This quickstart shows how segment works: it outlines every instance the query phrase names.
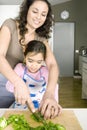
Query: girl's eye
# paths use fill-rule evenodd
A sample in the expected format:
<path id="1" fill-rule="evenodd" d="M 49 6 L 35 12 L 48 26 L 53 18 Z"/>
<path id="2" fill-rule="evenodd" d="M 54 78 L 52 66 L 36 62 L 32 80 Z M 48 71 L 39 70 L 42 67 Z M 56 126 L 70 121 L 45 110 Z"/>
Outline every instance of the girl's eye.
<path id="1" fill-rule="evenodd" d="M 36 63 L 40 64 L 43 62 L 39 61 Z"/>
<path id="2" fill-rule="evenodd" d="M 33 61 L 32 60 L 28 60 L 28 62 L 32 63 Z"/>
<path id="3" fill-rule="evenodd" d="M 42 61 L 37 61 L 38 64 L 42 64 L 43 61 L 41 60 Z"/>

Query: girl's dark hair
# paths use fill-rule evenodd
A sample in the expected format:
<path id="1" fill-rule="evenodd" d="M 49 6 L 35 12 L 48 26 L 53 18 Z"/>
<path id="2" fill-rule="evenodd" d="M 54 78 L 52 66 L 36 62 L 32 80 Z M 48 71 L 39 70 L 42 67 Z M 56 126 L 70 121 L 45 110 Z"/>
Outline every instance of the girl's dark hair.
<path id="1" fill-rule="evenodd" d="M 20 9 L 19 16 L 15 19 L 17 20 L 19 24 L 19 28 L 20 32 L 19 32 L 21 37 L 19 42 L 22 43 L 20 42 L 26 38 L 24 37 L 26 32 L 29 30 L 26 28 L 27 20 L 27 14 L 30 7 L 35 1 L 38 1 L 36 0 L 24 0 L 24 1 L 21 6 Z M 53 21 L 52 13 L 51 4 L 46 0 L 38 0 L 41 1 L 46 2 L 46 3 L 48 6 L 48 12 L 47 17 L 45 22 L 42 26 L 37 29 L 36 30 L 36 34 L 37 32 L 38 36 L 43 37 L 47 39 L 50 38 L 50 34 L 49 33 L 51 32 L 51 28 L 54 20 Z"/>
<path id="2" fill-rule="evenodd" d="M 25 50 L 24 55 L 25 56 L 30 52 L 34 52 L 35 54 L 42 53 L 44 59 L 45 61 L 46 55 L 46 47 L 44 43 L 40 41 L 34 40 L 33 40 L 29 42 L 28 43 Z"/>

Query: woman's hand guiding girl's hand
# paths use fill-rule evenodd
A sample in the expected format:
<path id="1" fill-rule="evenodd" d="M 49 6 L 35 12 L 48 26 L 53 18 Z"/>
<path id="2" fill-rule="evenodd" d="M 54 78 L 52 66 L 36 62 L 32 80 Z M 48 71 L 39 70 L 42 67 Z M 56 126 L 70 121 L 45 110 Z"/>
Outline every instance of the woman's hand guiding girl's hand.
<path id="1" fill-rule="evenodd" d="M 23 105 L 27 104 L 25 103 L 27 102 L 32 112 L 35 112 L 35 109 L 33 104 L 29 95 L 29 90 L 25 83 L 24 82 L 21 78 L 17 78 L 19 79 L 15 82 L 14 88 L 14 92 L 15 100 L 19 103 Z"/>
<path id="2" fill-rule="evenodd" d="M 55 96 L 53 96 L 49 94 L 45 93 L 39 108 L 39 112 L 40 111 L 43 116 L 44 114 L 44 117 L 45 119 L 54 118 L 60 114 L 62 110 L 62 108 L 57 102 L 54 97 Z"/>

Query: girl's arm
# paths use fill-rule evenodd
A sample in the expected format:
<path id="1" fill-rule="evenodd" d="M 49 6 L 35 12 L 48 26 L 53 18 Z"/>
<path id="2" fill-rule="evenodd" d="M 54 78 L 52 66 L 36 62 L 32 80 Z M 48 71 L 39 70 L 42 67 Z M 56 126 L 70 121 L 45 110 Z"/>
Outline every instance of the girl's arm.
<path id="1" fill-rule="evenodd" d="M 18 76 L 22 79 L 23 79 L 24 69 L 23 64 L 22 63 L 18 63 L 15 67 L 14 70 Z M 13 93 L 14 93 L 14 85 L 8 80 L 6 84 L 6 86 L 7 90 Z"/>

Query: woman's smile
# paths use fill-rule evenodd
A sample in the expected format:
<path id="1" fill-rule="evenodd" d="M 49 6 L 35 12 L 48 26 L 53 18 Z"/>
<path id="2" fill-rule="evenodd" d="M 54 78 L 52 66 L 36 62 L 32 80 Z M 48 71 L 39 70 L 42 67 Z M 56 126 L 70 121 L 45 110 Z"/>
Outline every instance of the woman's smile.
<path id="1" fill-rule="evenodd" d="M 43 25 L 46 19 L 48 12 L 48 7 L 46 3 L 42 1 L 35 1 L 31 6 L 28 11 L 27 19 L 28 25 L 29 26 L 36 29 L 42 25 Z"/>

